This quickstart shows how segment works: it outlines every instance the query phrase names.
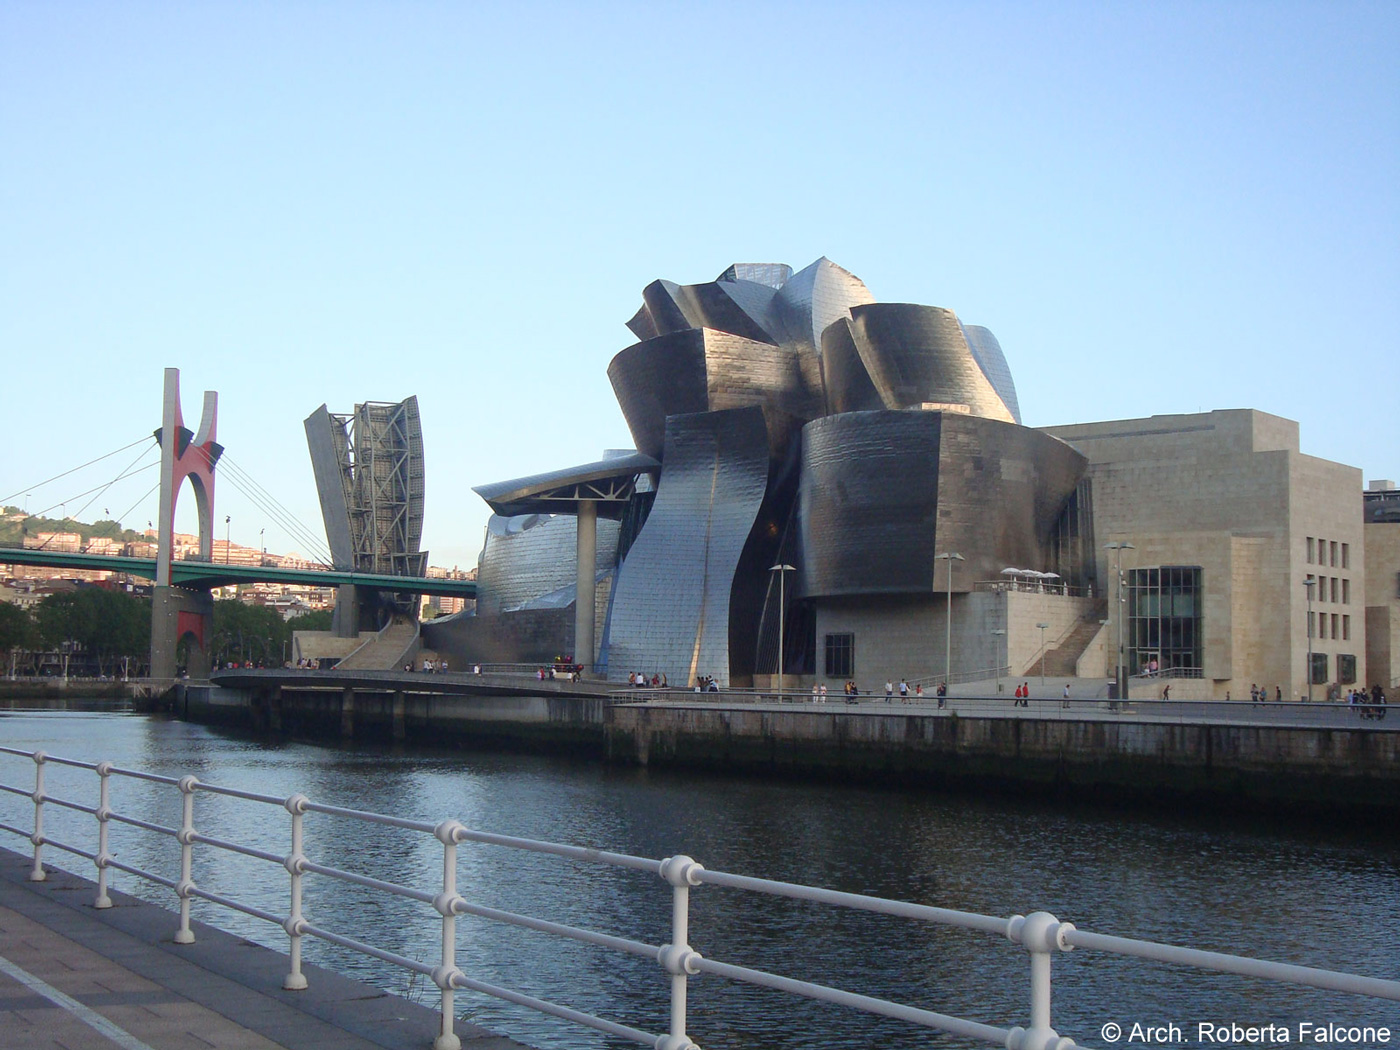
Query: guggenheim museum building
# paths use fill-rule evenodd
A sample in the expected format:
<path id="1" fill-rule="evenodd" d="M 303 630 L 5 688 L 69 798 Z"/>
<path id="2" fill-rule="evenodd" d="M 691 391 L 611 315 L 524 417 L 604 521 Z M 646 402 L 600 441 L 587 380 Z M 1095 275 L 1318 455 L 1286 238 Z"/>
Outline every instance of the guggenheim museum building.
<path id="1" fill-rule="evenodd" d="M 544 663 L 567 654 L 594 675 L 624 682 L 631 673 L 662 674 L 676 687 L 711 678 L 722 687 L 770 686 L 780 667 L 794 689 L 856 680 L 864 690 L 897 680 L 959 682 L 1041 674 L 1108 681 L 1149 669 L 1174 679 L 1173 697 L 1245 697 L 1254 682 L 1290 697 L 1366 683 L 1366 554 L 1359 470 L 1300 454 L 1297 423 L 1248 408 L 1036 429 L 1023 426 L 1012 372 L 994 334 L 941 307 L 877 301 L 859 278 L 823 257 L 800 271 L 778 264 L 735 264 L 706 284 L 651 283 L 627 326 L 636 338 L 608 364 L 608 375 L 636 446 L 584 463 L 475 488 L 493 511 L 479 563 L 476 609 L 423 624 L 422 643 L 454 662 Z M 1399 608 L 1381 618 L 1391 648 Z"/>
<path id="2" fill-rule="evenodd" d="M 933 646 L 951 605 L 955 621 L 966 621 L 976 583 L 1036 584 L 1073 597 L 1092 590 L 1093 539 L 1087 518 L 1086 458 L 1061 439 L 1021 425 L 1014 381 L 994 334 L 936 306 L 877 302 L 859 278 L 824 258 L 795 273 L 785 264 L 736 264 L 704 284 L 651 283 L 628 327 L 638 340 L 615 355 L 607 372 L 636 445 L 593 462 L 476 488 L 494 511 L 480 562 L 475 612 L 425 624 L 425 643 L 468 660 L 544 661 L 562 653 L 615 681 L 641 670 L 684 685 L 704 676 L 724 686 L 753 685 L 778 671 L 780 637 L 784 673 L 845 679 L 875 674 L 916 677 L 942 673 L 946 646 Z M 963 622 L 957 651 L 967 671 L 1006 662 L 1006 640 Z"/>

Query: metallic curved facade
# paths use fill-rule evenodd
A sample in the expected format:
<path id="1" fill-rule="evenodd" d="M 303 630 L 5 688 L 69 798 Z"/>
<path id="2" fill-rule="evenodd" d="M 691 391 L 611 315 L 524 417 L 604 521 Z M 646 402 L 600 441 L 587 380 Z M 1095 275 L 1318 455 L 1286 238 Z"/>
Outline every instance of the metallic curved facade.
<path id="1" fill-rule="evenodd" d="M 1018 425 L 951 412 L 879 411 L 849 413 L 817 420 L 804 427 L 798 498 L 800 595 L 809 598 L 877 594 L 927 595 L 947 584 L 934 554 L 954 550 L 964 555 L 967 570 L 955 574 L 953 590 L 966 590 L 970 581 L 996 579 L 1004 566 L 1048 564 L 1054 559 L 1054 527 L 1088 462 L 1064 442 Z"/>
<path id="2" fill-rule="evenodd" d="M 886 407 L 863 362 L 853 337 L 849 318 L 842 318 L 830 325 L 822 334 L 822 368 L 828 414 L 882 409 Z"/>
<path id="3" fill-rule="evenodd" d="M 665 672 L 672 683 L 691 683 L 697 675 L 711 675 L 723 685 L 729 684 L 731 603 L 737 568 L 767 491 L 769 475 L 769 439 L 762 411 L 757 407 L 674 416 L 667 421 L 662 473 L 651 512 L 620 570 L 614 589 L 608 648 L 609 678 L 622 681 L 630 671 Z"/>
<path id="4" fill-rule="evenodd" d="M 956 315 L 951 310 L 911 304 L 879 303 L 852 308 L 850 325 L 853 339 L 868 373 L 888 409 L 900 409 L 929 404 L 964 406 L 967 413 L 1015 423 L 1014 417 L 976 361 Z"/>
<path id="5" fill-rule="evenodd" d="M 513 617 L 534 648 L 560 621 L 545 618 L 572 582 L 576 531 L 565 502 L 606 488 L 610 513 L 622 510 L 626 542 L 599 534 L 598 572 L 610 556 L 618 562 L 599 661 L 616 681 L 635 670 L 666 672 L 672 683 L 690 683 L 699 674 L 742 685 L 777 666 L 776 611 L 769 568 L 776 561 L 795 563 L 783 645 L 801 662 L 815 652 L 818 616 L 852 616 L 855 607 L 894 622 L 945 583 L 934 553 L 957 549 L 970 563 L 955 575 L 954 590 L 997 577 L 1006 565 L 1061 569 L 1075 561 L 1066 550 L 1092 549 L 1092 537 L 1063 524 L 1086 464 L 1064 443 L 1022 427 L 1014 381 L 997 338 L 985 328 L 962 324 L 951 309 L 876 301 L 860 279 L 823 257 L 797 273 L 784 264 L 735 263 L 710 282 L 687 285 L 657 279 L 643 289 L 641 309 L 626 323 L 638 340 L 611 359 L 607 372 L 638 451 L 622 461 L 595 463 L 476 488 L 499 513 L 562 509 L 561 517 L 493 528 L 480 564 L 477 632 L 500 648 L 510 641 L 499 626 Z M 643 491 L 650 476 L 658 476 L 654 494 Z"/>
<path id="6" fill-rule="evenodd" d="M 478 592 L 476 612 L 478 616 L 493 616 L 525 609 L 548 598 L 543 604 L 555 606 L 571 604 L 576 583 L 575 559 L 577 519 L 570 515 L 544 515 L 530 514 L 511 517 L 492 515 L 488 523 L 486 540 L 478 564 Z M 616 559 L 618 522 L 603 519 L 598 522 L 596 576 L 610 572 Z"/>
<path id="7" fill-rule="evenodd" d="M 779 315 L 784 327 L 783 340 L 814 356 L 821 345 L 821 335 L 826 328 L 839 319 L 850 316 L 853 307 L 874 302 L 874 297 L 859 278 L 824 257 L 795 274 L 777 291 L 776 301 Z"/>
<path id="8" fill-rule="evenodd" d="M 795 350 L 710 329 L 695 329 L 659 336 L 634 345 L 617 354 L 607 370 L 621 408 L 640 453 L 662 459 L 667 420 L 671 416 L 758 406 L 769 418 L 775 443 L 795 434 L 797 424 L 823 414 L 819 390 L 811 390 Z"/>
<path id="9" fill-rule="evenodd" d="M 991 331 L 985 327 L 963 324 L 963 331 L 975 361 L 986 376 L 1018 424 L 1022 422 L 1014 381 L 999 342 Z"/>

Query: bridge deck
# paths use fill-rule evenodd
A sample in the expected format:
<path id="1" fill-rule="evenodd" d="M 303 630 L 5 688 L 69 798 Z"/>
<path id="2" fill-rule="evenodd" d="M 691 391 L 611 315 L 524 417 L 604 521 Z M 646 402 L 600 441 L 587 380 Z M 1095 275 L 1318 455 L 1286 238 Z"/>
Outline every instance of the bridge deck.
<path id="1" fill-rule="evenodd" d="M 4 1046 L 21 1050 L 121 1047 L 125 1050 L 273 1050 L 280 1047 L 308 1050 L 427 1050 L 437 1033 L 438 1015 L 430 1009 L 315 967 L 303 965 L 310 987 L 299 993 L 280 988 L 288 966 L 286 957 L 208 926 L 192 922 L 197 942 L 179 947 L 171 941 L 178 919 L 171 913 L 121 893 L 111 893 L 115 907 L 100 911 L 91 907 L 96 888 L 91 882 L 52 868 L 45 883 L 28 883 L 29 859 L 0 848 L 0 1024 Z M 527 1050 L 521 1044 L 459 1021 L 456 1029 L 466 1050 Z"/>

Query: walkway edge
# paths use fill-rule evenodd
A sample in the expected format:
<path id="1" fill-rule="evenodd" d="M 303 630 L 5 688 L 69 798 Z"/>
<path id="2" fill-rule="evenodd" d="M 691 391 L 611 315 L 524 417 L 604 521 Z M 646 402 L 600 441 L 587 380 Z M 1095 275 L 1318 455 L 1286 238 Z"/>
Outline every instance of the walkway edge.
<path id="1" fill-rule="evenodd" d="M 323 968 L 302 963 L 310 988 L 296 993 L 282 989 L 281 982 L 290 965 L 285 955 L 204 923 L 190 922 L 197 941 L 189 945 L 175 945 L 171 937 L 179 922 L 174 913 L 121 892 L 109 891 L 115 907 L 99 910 L 92 907 L 97 885 L 79 876 L 47 865 L 48 879 L 40 884 L 27 881 L 30 859 L 0 847 L 0 902 L 38 923 L 156 983 L 271 1040 L 293 1047 L 322 1041 L 316 1037 L 298 1040 L 298 1026 L 328 1024 L 361 1041 L 363 1046 L 395 1050 L 427 1050 L 438 1032 L 439 1015 L 436 1011 Z M 465 1050 L 531 1050 L 523 1044 L 459 1020 L 455 1027 Z M 231 1003 L 251 997 L 260 999 L 259 1007 L 243 1015 L 229 1013 Z"/>

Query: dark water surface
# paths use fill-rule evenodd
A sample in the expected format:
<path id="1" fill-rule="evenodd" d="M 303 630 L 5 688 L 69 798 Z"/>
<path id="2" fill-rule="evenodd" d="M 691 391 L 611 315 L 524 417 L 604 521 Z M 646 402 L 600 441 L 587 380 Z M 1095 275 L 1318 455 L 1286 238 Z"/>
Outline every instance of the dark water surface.
<path id="1" fill-rule="evenodd" d="M 698 776 L 507 754 L 378 750 L 250 741 L 181 722 L 119 712 L 0 711 L 3 744 L 282 795 L 302 791 L 316 801 L 435 822 L 451 816 L 476 829 L 595 847 L 656 858 L 687 852 L 705 867 L 1004 916 L 1043 909 L 1086 929 L 1393 978 L 1400 976 L 1400 842 L 1386 833 L 1242 817 L 1127 813 L 960 795 Z M 839 986 L 997 1025 L 1027 1024 L 1028 956 L 1005 939 L 701 886 L 691 892 L 691 945 L 707 957 Z M 1054 1026 L 1083 1045 L 1104 1046 L 1103 1024 L 1176 1024 L 1193 1046 L 1198 1022 L 1289 1025 L 1296 1044 L 1298 1022 L 1388 1025 L 1400 1045 L 1400 1005 L 1128 960 L 1079 950 L 1055 959 Z M 458 965 L 469 975 L 658 1033 L 667 1025 L 666 979 L 647 961 L 464 916 L 459 921 Z M 659 944 L 669 940 L 670 889 L 654 876 L 465 844 L 460 849 L 459 892 L 474 902 Z M 691 981 L 689 1034 L 706 1050 L 867 1046 L 956 1047 L 964 1042 L 829 1006 L 701 976 Z M 431 908 L 317 876 L 307 876 L 305 912 L 315 924 L 430 963 L 438 957 L 438 926 Z M 442 849 L 433 838 L 312 814 L 307 817 L 307 852 L 315 861 L 438 892 Z M 460 1014 L 540 1048 L 633 1046 L 484 997 L 458 992 Z M 196 825 L 203 833 L 285 853 L 290 822 L 282 809 L 202 794 L 196 796 Z M 285 915 L 288 877 L 275 865 L 197 848 L 195 881 Z M 306 958 L 431 1004 L 437 990 L 384 963 L 307 938 Z M 179 824 L 179 794 L 171 788 L 114 778 L 113 807 L 168 826 Z M 113 849 L 123 861 L 178 878 L 178 846 L 162 836 L 114 825 Z M 196 900 L 194 916 L 285 952 L 287 939 L 278 927 Z M 47 790 L 91 805 L 97 797 L 94 774 L 48 765 Z M 92 818 L 48 806 L 48 833 L 91 849 Z M 115 872 L 114 887 L 173 908 L 170 891 Z M 33 763 L 0 755 L 0 781 L 32 787 Z M 32 823 L 32 805 L 7 793 L 0 801 L 0 820 L 23 827 Z M 50 850 L 48 859 L 93 878 L 88 862 Z M 0 834 L 0 844 L 23 851 L 25 841 Z"/>

